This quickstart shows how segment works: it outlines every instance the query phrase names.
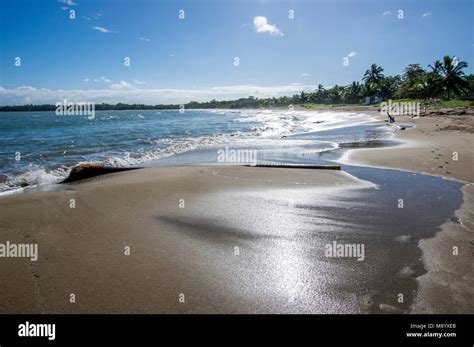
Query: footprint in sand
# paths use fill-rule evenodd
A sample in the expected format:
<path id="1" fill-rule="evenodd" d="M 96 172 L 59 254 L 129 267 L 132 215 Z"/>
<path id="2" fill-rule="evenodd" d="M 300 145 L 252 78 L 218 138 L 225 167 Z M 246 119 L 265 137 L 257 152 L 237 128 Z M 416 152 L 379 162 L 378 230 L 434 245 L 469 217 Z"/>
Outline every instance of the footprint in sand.
<path id="1" fill-rule="evenodd" d="M 409 266 L 404 266 L 398 274 L 398 276 L 403 278 L 410 277 L 414 275 L 416 271 L 413 268 Z"/>
<path id="2" fill-rule="evenodd" d="M 374 297 L 377 293 L 373 290 L 369 291 L 369 292 L 362 295 L 358 296 L 358 302 L 362 312 L 369 312 L 374 309 L 373 308 L 375 303 L 374 302 Z"/>

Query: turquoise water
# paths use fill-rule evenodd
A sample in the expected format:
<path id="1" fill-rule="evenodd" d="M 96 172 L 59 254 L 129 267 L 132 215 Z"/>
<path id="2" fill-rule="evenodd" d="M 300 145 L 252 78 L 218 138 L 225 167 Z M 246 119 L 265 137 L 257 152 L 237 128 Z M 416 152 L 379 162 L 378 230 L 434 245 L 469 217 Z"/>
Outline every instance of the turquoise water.
<path id="1" fill-rule="evenodd" d="M 75 115 L 57 115 L 53 112 L 10 112 L 0 113 L 0 192 L 8 192 L 27 187 L 36 187 L 54 184 L 66 177 L 71 167 L 82 162 L 99 162 L 112 166 L 143 166 L 210 163 L 217 164 L 217 150 L 227 147 L 235 149 L 250 149 L 258 152 L 258 161 L 285 162 L 317 162 L 319 153 L 336 149 L 343 143 L 372 140 L 386 137 L 391 131 L 390 127 L 373 125 L 373 116 L 360 114 L 308 111 L 262 110 L 186 110 L 183 114 L 176 110 L 133 110 L 129 111 L 97 111 L 94 117 Z"/>

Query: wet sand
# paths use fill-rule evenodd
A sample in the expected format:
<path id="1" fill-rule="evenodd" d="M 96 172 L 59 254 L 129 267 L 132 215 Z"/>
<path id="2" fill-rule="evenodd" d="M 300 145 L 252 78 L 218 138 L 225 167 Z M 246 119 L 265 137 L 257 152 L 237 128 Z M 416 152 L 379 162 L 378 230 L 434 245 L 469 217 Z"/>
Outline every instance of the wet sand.
<path id="1" fill-rule="evenodd" d="M 344 161 L 364 165 L 397 168 L 439 176 L 464 182 L 463 193 L 464 203 L 453 218 L 445 222 L 435 237 L 424 239 L 418 243 L 423 252 L 424 267 L 428 272 L 418 278 L 419 286 L 418 293 L 412 308 L 413 313 L 474 313 L 474 264 L 472 260 L 474 252 L 474 216 L 473 212 L 474 190 L 474 116 L 430 116 L 413 119 L 399 117 L 399 123 L 415 125 L 415 128 L 397 132 L 395 138 L 401 142 L 400 146 L 388 148 L 352 150 L 345 155 Z M 458 155 L 455 161 L 455 151 Z"/>
<path id="2" fill-rule="evenodd" d="M 291 297 L 300 276 L 295 272 L 312 270 L 311 258 L 322 255 L 317 250 L 309 251 L 310 260 L 300 258 L 298 247 L 306 247 L 297 241 L 293 249 L 292 235 L 295 231 L 290 206 L 266 205 L 278 193 L 293 196 L 298 203 L 309 189 L 331 191 L 354 186 L 367 187 L 343 172 L 233 167 L 182 167 L 176 168 L 146 169 L 109 175 L 70 187 L 68 191 L 12 196 L 0 200 L 0 213 L 2 241 L 39 243 L 39 260 L 35 262 L 18 258 L 5 258 L 0 261 L 2 284 L 0 288 L 0 312 L 7 313 L 131 313 L 135 312 L 166 313 L 293 312 L 295 304 Z M 300 304 L 300 310 L 315 310 L 315 305 L 320 305 L 321 311 L 337 311 L 341 309 L 325 297 L 326 288 L 317 281 L 330 275 L 311 271 L 309 280 L 315 285 L 308 298 L 319 291 L 310 304 Z M 69 303 L 71 293 L 75 294 L 76 303 Z M 70 208 L 70 199 L 75 199 L 75 208 Z M 181 293 L 185 295 L 185 304 L 179 301 Z M 125 247 L 130 247 L 130 255 L 125 255 Z M 305 279 L 301 277 L 303 288 Z"/>
<path id="3" fill-rule="evenodd" d="M 375 181 L 376 185 L 339 171 L 237 167 L 174 167 L 142 170 L 113 174 L 70 186 L 69 190 L 7 197 L 0 200 L 1 234 L 9 242 L 39 243 L 39 258 L 37 262 L 16 258 L 4 258 L 0 263 L 2 276 L 7 280 L 0 290 L 1 312 L 42 313 L 382 313 L 407 312 L 416 292 L 415 277 L 424 273 L 416 241 L 430 234 L 460 203 L 460 193 L 453 182 L 436 191 L 444 196 L 442 201 L 430 195 L 441 179 L 393 171 L 353 168 L 354 175 Z M 325 246 L 334 242 L 365 245 L 364 259 L 326 257 Z M 393 209 L 397 199 L 408 194 L 417 196 L 411 209 Z M 408 193 L 402 188 L 410 181 L 417 188 Z M 422 208 L 426 199 L 434 201 L 429 210 Z M 403 302 L 397 302 L 399 292 L 404 294 Z M 423 225 L 425 229 L 412 230 L 415 225 Z M 69 303 L 71 293 L 75 295 L 75 303 Z M 75 199 L 75 208 L 70 208 L 71 199 Z M 130 255 L 125 255 L 126 247 L 130 247 Z"/>

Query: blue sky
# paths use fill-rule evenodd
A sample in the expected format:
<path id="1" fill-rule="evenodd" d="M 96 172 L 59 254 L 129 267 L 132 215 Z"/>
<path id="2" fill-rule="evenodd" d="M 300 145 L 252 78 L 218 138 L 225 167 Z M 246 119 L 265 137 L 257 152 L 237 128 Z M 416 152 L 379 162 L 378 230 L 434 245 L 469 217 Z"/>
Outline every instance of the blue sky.
<path id="1" fill-rule="evenodd" d="M 473 0 L 409 0 L 405 1 L 375 0 L 194 0 L 190 1 L 152 0 L 2 0 L 0 14 L 0 104 L 12 104 L 54 102 L 67 98 L 73 101 L 166 103 L 185 102 L 192 100 L 227 99 L 252 95 L 263 97 L 291 94 L 303 89 L 310 90 L 320 83 L 326 86 L 347 84 L 354 80 L 360 80 L 365 70 L 373 63 L 381 65 L 387 74 L 400 74 L 408 63 L 419 63 L 424 67 L 446 54 L 455 55 L 469 63 L 468 73 L 473 73 Z M 343 66 L 343 58 L 349 56 L 349 66 Z M 21 66 L 15 66 L 15 57 L 21 57 Z M 130 57 L 130 66 L 124 66 L 124 57 Z M 179 19 L 179 10 L 184 10 L 185 19 Z M 234 57 L 239 57 L 239 66 L 234 66 Z M 75 19 L 70 18 L 70 10 L 75 10 Z M 398 18 L 398 10 L 403 10 L 403 19 Z M 289 18 L 289 10 L 294 10 L 294 18 Z"/>

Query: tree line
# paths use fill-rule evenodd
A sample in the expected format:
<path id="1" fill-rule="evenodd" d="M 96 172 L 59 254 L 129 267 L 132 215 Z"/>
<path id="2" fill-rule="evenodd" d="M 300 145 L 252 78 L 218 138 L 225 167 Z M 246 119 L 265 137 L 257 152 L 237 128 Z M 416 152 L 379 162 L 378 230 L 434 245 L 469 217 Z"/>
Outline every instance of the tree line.
<path id="1" fill-rule="evenodd" d="M 469 66 L 465 61 L 459 61 L 456 57 L 444 56 L 441 61 L 437 60 L 425 69 L 419 64 L 411 64 L 406 67 L 401 75 L 384 76 L 384 69 L 376 64 L 372 64 L 362 77 L 361 82 L 355 81 L 345 86 L 336 85 L 330 88 L 326 88 L 320 84 L 311 92 L 303 92 L 290 96 L 267 98 L 257 98 L 252 96 L 236 100 L 222 101 L 213 100 L 206 102 L 191 101 L 184 105 L 174 104 L 163 105 L 127 104 L 123 103 L 113 104 L 104 103 L 95 105 L 95 110 L 120 110 L 175 109 L 231 108 L 250 108 L 281 107 L 291 105 L 318 104 L 357 104 L 392 99 L 449 100 L 454 97 L 474 100 L 474 74 L 466 75 L 463 70 Z M 42 105 L 1 106 L 0 111 L 54 111 L 57 106 L 48 104 Z"/>

